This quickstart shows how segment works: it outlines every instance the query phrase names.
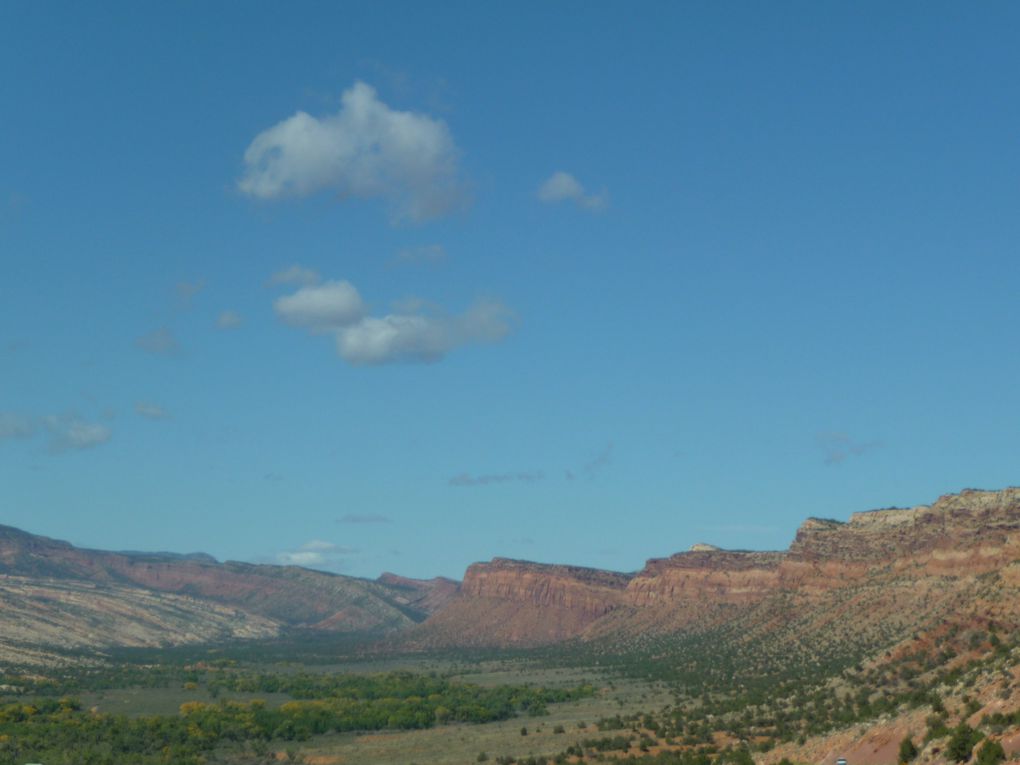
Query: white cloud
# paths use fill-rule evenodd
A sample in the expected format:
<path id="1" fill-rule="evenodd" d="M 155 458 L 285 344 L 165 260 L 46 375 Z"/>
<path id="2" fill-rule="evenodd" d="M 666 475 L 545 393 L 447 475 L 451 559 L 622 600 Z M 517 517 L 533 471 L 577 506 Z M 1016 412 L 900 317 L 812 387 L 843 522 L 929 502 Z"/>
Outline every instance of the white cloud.
<path id="1" fill-rule="evenodd" d="M 585 187 L 571 174 L 561 171 L 557 171 L 544 182 L 538 189 L 537 196 L 540 201 L 550 204 L 571 201 L 580 207 L 592 211 L 601 211 L 608 205 L 608 193 L 604 190 L 597 194 L 587 193 Z"/>
<path id="2" fill-rule="evenodd" d="M 19 438 L 29 438 L 34 435 L 37 429 L 36 423 L 29 418 L 12 413 L 4 412 L 0 412 L 0 440 Z"/>
<path id="3" fill-rule="evenodd" d="M 217 327 L 224 330 L 237 328 L 241 326 L 243 322 L 242 317 L 236 312 L 229 310 L 223 310 L 217 318 Z"/>
<path id="4" fill-rule="evenodd" d="M 160 355 L 175 355 L 179 353 L 181 349 L 176 337 L 168 327 L 163 327 L 152 331 L 135 339 L 134 343 L 136 347 L 148 352 Z"/>
<path id="5" fill-rule="evenodd" d="M 294 284 L 298 284 L 306 286 L 317 284 L 321 281 L 320 275 L 317 271 L 295 264 L 286 269 L 277 272 L 273 274 L 269 281 L 270 285 Z"/>
<path id="6" fill-rule="evenodd" d="M 497 342 L 510 332 L 512 320 L 511 312 L 499 302 L 490 300 L 478 301 L 461 315 L 451 316 L 430 310 L 421 300 L 406 301 L 392 312 L 380 317 L 367 316 L 365 305 L 355 287 L 346 281 L 329 281 L 320 285 L 304 287 L 292 294 L 278 298 L 274 303 L 274 310 L 285 323 L 319 333 L 333 332 L 337 353 L 348 362 L 358 366 L 377 365 L 395 362 L 435 362 L 454 349 L 464 345 Z"/>
<path id="7" fill-rule="evenodd" d="M 364 315 L 365 306 L 357 290 L 348 281 L 330 281 L 323 284 L 303 287 L 293 294 L 278 298 L 274 303 L 274 310 L 283 321 L 293 326 L 306 327 L 314 331 L 334 330 L 357 322 Z"/>
<path id="8" fill-rule="evenodd" d="M 318 118 L 301 111 L 257 135 L 244 154 L 245 171 L 237 185 L 243 193 L 262 199 L 308 196 L 327 189 L 336 191 L 341 198 L 383 198 L 389 203 L 395 220 L 423 221 L 449 212 L 464 204 L 464 189 L 459 177 L 456 147 L 445 123 L 427 115 L 395 110 L 380 101 L 374 88 L 359 81 L 343 93 L 339 113 Z"/>
<path id="9" fill-rule="evenodd" d="M 136 414 L 147 419 L 154 420 L 158 420 L 169 419 L 170 415 L 164 408 L 156 404 L 149 402 L 136 402 L 135 407 Z"/>
<path id="10" fill-rule="evenodd" d="M 479 301 L 461 316 L 433 316 L 422 314 L 390 314 L 380 318 L 368 317 L 337 332 L 336 343 L 338 354 L 351 364 L 362 366 L 401 362 L 436 362 L 456 347 L 471 344 L 495 343 L 509 333 L 511 326 L 511 313 L 506 307 L 496 301 Z"/>
<path id="11" fill-rule="evenodd" d="M 344 547 L 328 542 L 316 539 L 305 543 L 295 550 L 290 550 L 277 553 L 276 558 L 277 562 L 283 565 L 291 565 L 314 568 L 338 569 L 344 567 L 347 557 L 358 552 L 355 548 Z"/>
<path id="12" fill-rule="evenodd" d="M 43 418 L 43 423 L 50 435 L 49 449 L 54 452 L 60 452 L 70 450 L 81 450 L 91 448 L 109 441 L 112 436 L 112 431 L 105 425 L 89 422 L 75 415 L 49 416 Z"/>

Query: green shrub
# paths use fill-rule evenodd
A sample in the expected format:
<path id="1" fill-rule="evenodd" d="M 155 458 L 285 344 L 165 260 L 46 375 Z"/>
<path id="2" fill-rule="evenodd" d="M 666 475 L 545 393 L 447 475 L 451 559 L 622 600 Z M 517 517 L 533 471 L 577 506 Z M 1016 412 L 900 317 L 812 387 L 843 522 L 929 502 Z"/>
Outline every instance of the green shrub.
<path id="1" fill-rule="evenodd" d="M 903 765 L 914 760 L 918 754 L 918 750 L 909 734 L 900 742 L 898 757 L 898 764 Z"/>
<path id="2" fill-rule="evenodd" d="M 976 765 L 997 765 L 1005 760 L 1006 756 L 1000 741 L 986 740 L 977 752 Z"/>
<path id="3" fill-rule="evenodd" d="M 951 759 L 957 762 L 965 762 L 970 759 L 973 748 L 982 738 L 982 734 L 972 728 L 962 720 L 953 730 L 946 752 Z"/>

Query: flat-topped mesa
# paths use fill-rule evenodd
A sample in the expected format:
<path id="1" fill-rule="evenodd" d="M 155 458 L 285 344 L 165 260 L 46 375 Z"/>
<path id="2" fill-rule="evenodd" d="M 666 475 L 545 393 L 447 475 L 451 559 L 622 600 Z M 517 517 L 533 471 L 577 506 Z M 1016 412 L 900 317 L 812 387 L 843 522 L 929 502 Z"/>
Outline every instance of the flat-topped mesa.
<path id="1" fill-rule="evenodd" d="M 724 550 L 710 545 L 696 544 L 687 552 L 678 553 L 666 558 L 649 560 L 644 567 L 630 582 L 627 589 L 627 604 L 640 607 L 679 602 L 704 602 L 742 604 L 758 601 L 776 588 L 778 567 L 786 555 L 781 552 L 757 552 Z"/>
<path id="2" fill-rule="evenodd" d="M 591 617 L 599 616 L 618 606 L 631 575 L 578 566 L 543 564 L 496 557 L 489 563 L 475 563 L 468 568 L 460 589 L 462 597 L 491 598 L 541 606 L 552 606 L 580 611 Z"/>
<path id="3" fill-rule="evenodd" d="M 854 513 L 848 523 L 811 519 L 802 524 L 790 548 L 788 561 L 784 568 L 788 580 L 799 579 L 805 574 L 795 575 L 797 569 L 809 565 L 822 574 L 838 566 L 842 578 L 853 578 L 875 570 L 921 569 L 932 574 L 951 574 L 980 573 L 1015 558 L 1020 547 L 1020 489 L 1012 488 L 994 492 L 971 490 L 942 497 L 930 506 L 885 509 Z"/>

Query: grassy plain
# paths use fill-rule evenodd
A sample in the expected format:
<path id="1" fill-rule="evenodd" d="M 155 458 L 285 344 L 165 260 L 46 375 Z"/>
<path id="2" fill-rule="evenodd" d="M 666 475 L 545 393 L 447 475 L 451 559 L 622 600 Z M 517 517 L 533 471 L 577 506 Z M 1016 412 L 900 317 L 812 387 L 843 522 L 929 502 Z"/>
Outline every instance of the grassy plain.
<path id="1" fill-rule="evenodd" d="M 316 765 L 357 765 L 373 763 L 380 765 L 403 765 L 416 764 L 457 765 L 476 762 L 479 754 L 484 751 L 491 762 L 498 756 L 510 756 L 518 759 L 536 756 L 552 757 L 582 739 L 601 736 L 594 723 L 600 719 L 661 709 L 673 699 L 663 684 L 605 676 L 598 670 L 549 667 L 537 662 L 513 660 L 468 665 L 455 662 L 442 662 L 454 678 L 485 686 L 530 684 L 549 688 L 572 687 L 585 682 L 593 683 L 598 690 L 594 697 L 550 705 L 546 716 L 536 717 L 524 716 L 493 723 L 444 725 L 428 729 L 328 736 L 304 743 L 297 749 L 306 762 Z M 521 734 L 522 728 L 527 728 L 527 736 Z"/>

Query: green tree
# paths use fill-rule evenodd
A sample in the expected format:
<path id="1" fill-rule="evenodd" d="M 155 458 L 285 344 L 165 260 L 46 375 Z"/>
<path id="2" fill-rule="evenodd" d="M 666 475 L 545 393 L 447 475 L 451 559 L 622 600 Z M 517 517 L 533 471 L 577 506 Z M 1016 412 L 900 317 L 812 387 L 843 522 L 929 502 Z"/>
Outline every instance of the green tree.
<path id="1" fill-rule="evenodd" d="M 918 750 L 909 733 L 901 742 L 899 746 L 898 761 L 900 765 L 904 765 L 914 760 L 918 754 Z"/>
<path id="2" fill-rule="evenodd" d="M 962 721 L 954 728 L 946 750 L 949 757 L 956 762 L 965 762 L 970 759 L 973 748 L 981 739 L 982 735 Z"/>

